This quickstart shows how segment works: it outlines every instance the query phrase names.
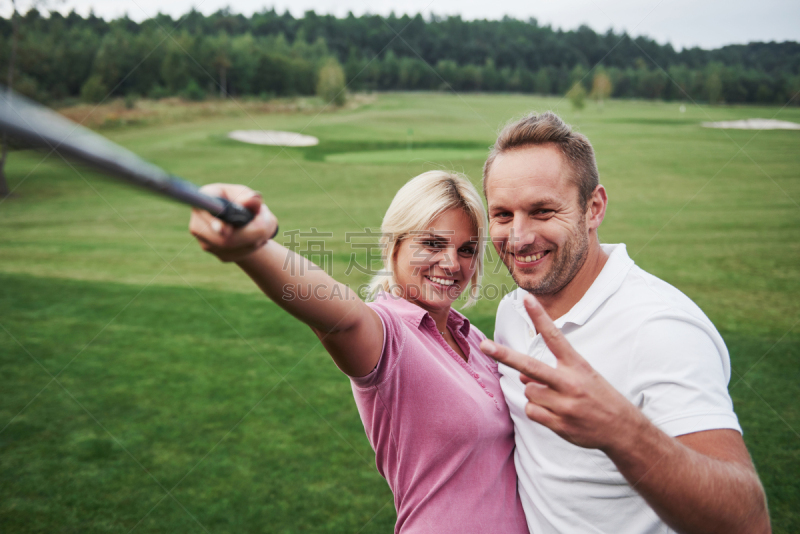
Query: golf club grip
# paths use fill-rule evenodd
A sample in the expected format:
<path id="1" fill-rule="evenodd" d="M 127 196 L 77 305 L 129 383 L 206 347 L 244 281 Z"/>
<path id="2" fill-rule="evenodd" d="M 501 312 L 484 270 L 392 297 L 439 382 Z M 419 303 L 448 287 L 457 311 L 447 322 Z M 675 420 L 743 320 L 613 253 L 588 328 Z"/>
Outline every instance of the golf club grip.
<path id="1" fill-rule="evenodd" d="M 217 198 L 223 203 L 224 207 L 222 211 L 218 213 L 211 213 L 217 218 L 237 228 L 240 228 L 246 225 L 253 219 L 254 215 L 248 210 L 242 206 L 220 197 Z"/>

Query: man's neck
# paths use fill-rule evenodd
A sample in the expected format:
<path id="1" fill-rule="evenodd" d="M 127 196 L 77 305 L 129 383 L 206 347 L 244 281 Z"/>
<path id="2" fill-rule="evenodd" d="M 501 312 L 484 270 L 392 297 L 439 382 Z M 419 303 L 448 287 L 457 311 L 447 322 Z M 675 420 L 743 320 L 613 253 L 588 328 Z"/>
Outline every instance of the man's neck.
<path id="1" fill-rule="evenodd" d="M 602 249 L 598 241 L 592 239 L 587 257 L 583 265 L 570 282 L 557 293 L 550 295 L 535 295 L 553 321 L 565 314 L 577 304 L 589 289 L 601 272 L 609 256 Z"/>

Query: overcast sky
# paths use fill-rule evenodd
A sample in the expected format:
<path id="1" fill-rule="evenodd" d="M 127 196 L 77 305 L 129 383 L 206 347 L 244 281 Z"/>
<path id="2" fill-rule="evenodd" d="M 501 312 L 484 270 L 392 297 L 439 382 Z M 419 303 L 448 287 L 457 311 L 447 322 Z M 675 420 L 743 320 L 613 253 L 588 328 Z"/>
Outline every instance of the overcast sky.
<path id="1" fill-rule="evenodd" d="M 392 12 L 414 14 L 460 15 L 465 19 L 488 18 L 496 19 L 506 15 L 525 20 L 535 17 L 541 25 L 549 24 L 556 28 L 573 29 L 584 23 L 601 33 L 612 27 L 617 32 L 624 30 L 633 35 L 646 35 L 661 43 L 670 42 L 677 48 L 697 46 L 713 48 L 727 44 L 757 41 L 800 41 L 800 0 L 655 0 L 511 0 L 503 2 L 473 2 L 461 0 L 278 0 L 267 1 L 253 0 L 121 0 L 63 0 L 49 3 L 64 13 L 74 9 L 84 16 L 92 8 L 97 15 L 110 20 L 126 13 L 133 19 L 140 20 L 151 17 L 160 11 L 176 17 L 194 7 L 207 14 L 229 5 L 234 12 L 249 15 L 255 11 L 274 7 L 279 13 L 288 9 L 297 18 L 307 10 L 344 16 L 350 11 L 357 15 L 365 13 L 388 14 Z M 22 9 L 31 4 L 29 0 L 19 0 Z M 8 12 L 8 2 L 2 2 L 2 7 Z"/>

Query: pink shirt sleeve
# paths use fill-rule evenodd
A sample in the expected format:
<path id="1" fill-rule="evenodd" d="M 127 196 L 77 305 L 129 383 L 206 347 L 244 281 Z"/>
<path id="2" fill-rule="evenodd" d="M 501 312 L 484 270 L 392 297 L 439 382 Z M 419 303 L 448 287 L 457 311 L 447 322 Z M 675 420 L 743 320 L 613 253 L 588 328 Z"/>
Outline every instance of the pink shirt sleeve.
<path id="1" fill-rule="evenodd" d="M 396 312 L 378 303 L 367 303 L 380 317 L 383 327 L 383 345 L 381 355 L 377 365 L 370 373 L 362 377 L 351 377 L 352 383 L 362 388 L 376 386 L 385 381 L 392 373 L 397 365 L 406 341 L 406 332 L 401 319 Z"/>

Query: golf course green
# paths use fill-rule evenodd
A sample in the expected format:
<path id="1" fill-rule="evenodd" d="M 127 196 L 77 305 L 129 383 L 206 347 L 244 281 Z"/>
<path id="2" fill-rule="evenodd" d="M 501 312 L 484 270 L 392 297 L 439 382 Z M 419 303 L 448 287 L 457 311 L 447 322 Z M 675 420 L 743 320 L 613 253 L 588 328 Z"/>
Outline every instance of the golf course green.
<path id="1" fill-rule="evenodd" d="M 345 376 L 336 368 L 311 331 L 265 298 L 243 273 L 201 251 L 187 230 L 189 209 L 139 191 L 38 151 L 13 151 L 6 169 L 13 194 L 0 205 L 0 532 L 144 533 L 149 532 L 391 532 L 396 521 L 392 495 L 378 472 Z M 600 234 L 602 242 L 623 242 L 638 265 L 682 290 L 704 310 L 727 341 L 732 363 L 730 390 L 750 451 L 767 492 L 774 532 L 800 532 L 800 272 L 800 132 L 705 129 L 701 122 L 761 118 L 800 122 L 800 108 L 707 106 L 675 102 L 609 101 L 574 112 L 566 99 L 511 95 L 388 93 L 347 109 L 264 114 L 242 113 L 103 129 L 102 134 L 171 172 L 199 184 L 218 182 L 242 183 L 259 190 L 280 220 L 280 239 L 354 287 L 366 283 L 378 249 L 368 247 L 395 192 L 409 179 L 426 170 L 443 168 L 465 172 L 478 186 L 484 157 L 502 124 L 527 112 L 552 109 L 592 140 L 610 203 Z M 482 300 L 464 314 L 491 338 L 498 299 L 515 286 L 493 251 L 489 251 Z M 287 130 L 320 138 L 317 147 L 285 148 L 243 144 L 225 136 L 236 129 Z"/>

